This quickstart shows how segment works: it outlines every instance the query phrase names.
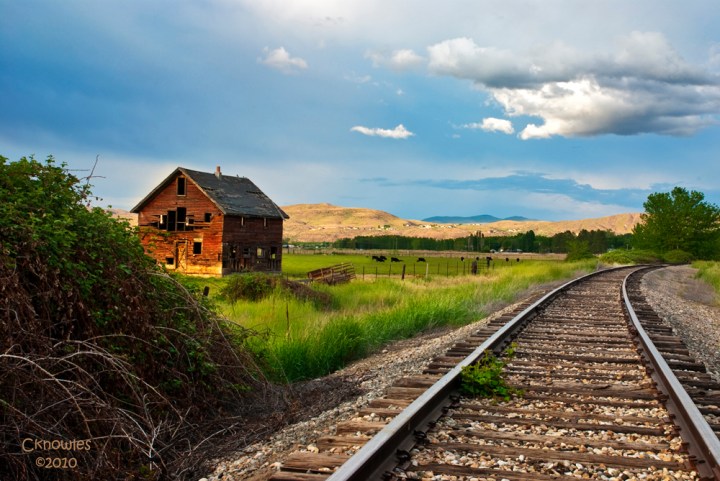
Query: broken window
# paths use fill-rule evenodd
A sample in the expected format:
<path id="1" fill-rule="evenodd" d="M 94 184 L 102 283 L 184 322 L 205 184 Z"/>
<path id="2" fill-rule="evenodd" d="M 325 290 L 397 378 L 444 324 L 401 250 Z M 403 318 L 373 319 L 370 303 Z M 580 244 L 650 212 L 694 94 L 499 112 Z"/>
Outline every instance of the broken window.
<path id="1" fill-rule="evenodd" d="M 207 222 L 211 222 L 212 217 L 212 213 L 205 213 L 204 216 L 204 221 Z"/>
<path id="2" fill-rule="evenodd" d="M 257 258 L 263 258 L 265 255 L 265 249 L 261 247 L 258 247 L 257 250 Z"/>
<path id="3" fill-rule="evenodd" d="M 198 254 L 202 254 L 202 241 L 194 241 L 193 244 L 193 254 L 200 255 Z"/>
<path id="4" fill-rule="evenodd" d="M 174 263 L 174 258 L 172 257 L 166 257 L 165 260 L 167 265 L 173 265 Z"/>
<path id="5" fill-rule="evenodd" d="M 167 229 L 167 217 L 169 217 L 165 214 L 161 214 L 159 217 L 159 223 L 158 228 L 161 229 Z"/>
<path id="6" fill-rule="evenodd" d="M 276 259 L 277 257 L 278 248 L 273 246 L 273 247 L 270 248 L 270 258 L 272 259 Z"/>
<path id="7" fill-rule="evenodd" d="M 177 182 L 177 195 L 183 196 L 186 195 L 186 179 L 183 177 L 178 177 Z"/>

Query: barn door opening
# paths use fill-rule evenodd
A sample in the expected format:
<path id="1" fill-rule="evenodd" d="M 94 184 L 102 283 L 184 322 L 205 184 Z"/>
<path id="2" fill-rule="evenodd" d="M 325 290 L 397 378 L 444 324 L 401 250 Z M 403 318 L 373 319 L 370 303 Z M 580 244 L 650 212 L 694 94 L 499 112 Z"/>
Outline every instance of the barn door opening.
<path id="1" fill-rule="evenodd" d="M 176 270 L 183 271 L 187 270 L 187 250 L 188 244 L 186 239 L 182 241 L 176 241 L 175 248 L 175 262 Z"/>

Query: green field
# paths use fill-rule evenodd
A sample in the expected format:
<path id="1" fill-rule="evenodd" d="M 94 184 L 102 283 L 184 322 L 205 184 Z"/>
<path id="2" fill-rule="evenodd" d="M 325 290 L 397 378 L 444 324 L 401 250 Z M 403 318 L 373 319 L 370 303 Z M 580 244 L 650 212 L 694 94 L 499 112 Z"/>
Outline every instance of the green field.
<path id="1" fill-rule="evenodd" d="M 510 253 L 489 254 L 485 253 L 456 253 L 410 254 L 404 253 L 385 254 L 388 259 L 384 262 L 378 262 L 372 259 L 372 254 L 351 254 L 334 251 L 328 253 L 308 254 L 283 254 L 283 275 L 295 279 L 305 279 L 309 271 L 338 264 L 347 263 L 352 264 L 358 277 L 368 279 L 383 277 L 401 277 L 404 265 L 406 277 L 444 276 L 467 275 L 471 273 L 471 263 L 474 258 L 478 257 L 478 272 L 513 266 L 531 260 L 545 259 L 559 261 L 563 256 L 547 256 Z M 490 255 L 493 259 L 488 267 L 485 257 Z M 424 258 L 428 262 L 416 262 L 420 257 Z M 401 262 L 391 262 L 392 257 L 398 258 Z"/>
<path id="2" fill-rule="evenodd" d="M 227 279 L 187 279 L 197 288 L 207 285 L 211 287 L 211 299 L 218 309 L 231 320 L 256 332 L 247 344 L 263 361 L 270 376 L 279 381 L 293 381 L 318 377 L 327 374 L 371 353 L 391 341 L 409 337 L 430 329 L 447 326 L 461 326 L 480 319 L 502 306 L 515 300 L 519 294 L 532 285 L 569 278 L 596 268 L 596 260 L 571 263 L 548 261 L 523 261 L 482 270 L 478 275 L 423 275 L 419 277 L 394 278 L 367 276 L 346 284 L 332 286 L 315 285 L 311 288 L 325 299 L 299 299 L 288 290 L 278 287 L 260 301 L 238 301 L 233 304 L 219 294 Z M 339 256 L 289 255 L 282 260 L 288 274 L 304 272 L 338 262 L 350 262 L 358 266 L 372 266 L 372 260 L 363 256 Z M 431 266 L 443 265 L 444 258 L 427 259 Z"/>

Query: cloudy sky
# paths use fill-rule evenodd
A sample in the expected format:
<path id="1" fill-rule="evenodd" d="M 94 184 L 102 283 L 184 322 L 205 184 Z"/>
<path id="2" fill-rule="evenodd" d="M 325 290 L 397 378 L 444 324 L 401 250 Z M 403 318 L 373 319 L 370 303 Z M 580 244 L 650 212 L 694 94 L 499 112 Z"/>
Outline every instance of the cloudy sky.
<path id="1" fill-rule="evenodd" d="M 51 154 L 85 176 L 99 154 L 94 191 L 106 205 L 129 209 L 177 166 L 212 172 L 219 164 L 225 174 L 247 176 L 280 205 L 327 202 L 342 206 L 378 208 L 407 219 L 439 215 L 516 215 L 549 220 L 575 219 L 641 211 L 648 194 L 680 186 L 705 192 L 707 200 L 720 205 L 720 5 L 717 0 L 600 0 L 591 2 L 572 0 L 261 0 L 0 0 L 0 154 L 13 160 L 32 155 L 41 160 Z"/>

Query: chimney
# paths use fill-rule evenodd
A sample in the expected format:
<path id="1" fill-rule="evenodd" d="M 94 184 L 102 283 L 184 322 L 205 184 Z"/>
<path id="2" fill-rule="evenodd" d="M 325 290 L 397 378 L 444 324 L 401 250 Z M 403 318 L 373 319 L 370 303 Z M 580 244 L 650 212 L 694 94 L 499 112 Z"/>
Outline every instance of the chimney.
<path id="1" fill-rule="evenodd" d="M 221 168 L 220 166 L 216 166 L 215 177 L 216 175 L 217 179 L 221 179 L 222 175 L 221 172 Z"/>

